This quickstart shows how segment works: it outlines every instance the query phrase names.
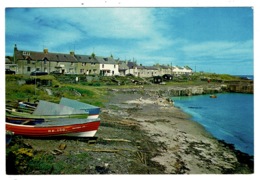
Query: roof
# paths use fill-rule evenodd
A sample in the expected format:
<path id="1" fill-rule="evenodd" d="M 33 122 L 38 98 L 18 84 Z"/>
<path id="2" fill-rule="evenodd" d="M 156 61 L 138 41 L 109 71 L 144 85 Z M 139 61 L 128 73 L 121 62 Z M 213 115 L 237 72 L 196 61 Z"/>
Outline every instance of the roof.
<path id="1" fill-rule="evenodd" d="M 193 69 L 188 66 L 185 66 L 183 67 L 189 70 L 191 70 Z"/>
<path id="2" fill-rule="evenodd" d="M 153 66 L 145 66 L 145 69 L 150 70 L 157 70 L 159 69 Z"/>
<path id="3" fill-rule="evenodd" d="M 137 65 L 135 62 L 133 62 L 129 61 L 128 60 L 127 65 L 130 69 L 138 66 Z"/>
<path id="4" fill-rule="evenodd" d="M 172 67 L 164 65 L 160 65 L 160 68 L 163 69 L 170 69 Z"/>
<path id="5" fill-rule="evenodd" d="M 106 58 L 99 56 L 95 56 L 95 59 L 101 64 L 117 64 L 117 62 L 111 57 L 106 57 Z"/>
<path id="6" fill-rule="evenodd" d="M 15 51 L 15 56 L 17 60 L 28 60 L 26 59 L 35 60 L 42 60 L 46 59 L 50 61 L 70 62 L 77 62 L 77 59 L 73 55 L 61 53 L 48 53 L 40 52 L 28 51 L 19 50 Z"/>
<path id="7" fill-rule="evenodd" d="M 12 64 L 12 61 L 10 57 L 5 57 L 5 64 Z"/>
<path id="8" fill-rule="evenodd" d="M 130 68 L 128 67 L 126 62 L 124 61 L 118 61 L 119 65 L 119 70 L 126 70 Z"/>
<path id="9" fill-rule="evenodd" d="M 82 62 L 83 64 L 83 62 L 90 63 L 98 63 L 98 61 L 94 58 L 88 55 L 74 55 L 75 57 L 78 61 L 78 62 Z"/>

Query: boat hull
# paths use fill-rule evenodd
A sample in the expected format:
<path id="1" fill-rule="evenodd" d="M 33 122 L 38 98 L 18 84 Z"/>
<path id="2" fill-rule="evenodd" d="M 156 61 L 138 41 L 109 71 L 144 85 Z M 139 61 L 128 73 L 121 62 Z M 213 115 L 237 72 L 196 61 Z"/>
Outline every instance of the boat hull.
<path id="1" fill-rule="evenodd" d="M 88 116 L 88 119 L 94 119 L 92 120 L 97 119 L 99 118 L 99 114 L 92 114 Z"/>
<path id="2" fill-rule="evenodd" d="M 19 135 L 33 137 L 40 137 L 61 136 L 65 136 L 86 137 L 93 137 L 98 129 L 100 124 L 100 121 L 91 121 L 93 122 L 89 122 L 78 124 L 67 125 L 47 126 L 40 126 L 15 124 L 6 122 L 6 130 L 10 131 L 14 133 L 14 135 Z"/>

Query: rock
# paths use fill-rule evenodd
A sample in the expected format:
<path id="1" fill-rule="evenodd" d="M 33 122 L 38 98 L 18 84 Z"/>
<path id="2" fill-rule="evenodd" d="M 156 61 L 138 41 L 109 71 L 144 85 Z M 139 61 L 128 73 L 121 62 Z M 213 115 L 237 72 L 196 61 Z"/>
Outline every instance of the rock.
<path id="1" fill-rule="evenodd" d="M 67 145 L 63 143 L 59 145 L 58 149 L 63 150 L 65 150 L 67 146 Z"/>

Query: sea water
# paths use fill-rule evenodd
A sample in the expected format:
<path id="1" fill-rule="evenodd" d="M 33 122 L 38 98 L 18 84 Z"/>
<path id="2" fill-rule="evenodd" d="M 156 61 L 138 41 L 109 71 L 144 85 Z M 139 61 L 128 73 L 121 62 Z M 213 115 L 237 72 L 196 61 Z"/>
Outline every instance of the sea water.
<path id="1" fill-rule="evenodd" d="M 210 132 L 213 136 L 220 140 L 223 140 L 228 143 L 234 144 L 235 148 L 241 151 L 250 155 L 254 155 L 254 111 L 253 94 L 227 93 L 225 94 L 216 94 L 218 98 L 212 98 L 208 95 L 193 96 L 185 97 L 173 97 L 174 105 L 181 108 L 185 112 L 191 115 L 193 120 L 199 123 L 204 126 L 206 130 Z"/>

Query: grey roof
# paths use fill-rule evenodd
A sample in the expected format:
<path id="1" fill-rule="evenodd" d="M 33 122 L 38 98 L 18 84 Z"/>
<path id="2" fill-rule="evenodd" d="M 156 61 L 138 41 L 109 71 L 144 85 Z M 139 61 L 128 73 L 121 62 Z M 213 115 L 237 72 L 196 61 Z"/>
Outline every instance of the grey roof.
<path id="1" fill-rule="evenodd" d="M 154 66 L 145 66 L 144 65 L 145 69 L 150 70 L 157 70 L 159 69 Z"/>
<path id="2" fill-rule="evenodd" d="M 184 66 L 186 69 L 191 70 L 193 69 L 188 66 Z"/>
<path id="3" fill-rule="evenodd" d="M 138 66 L 137 65 L 135 62 L 128 61 L 127 64 L 127 66 L 131 69 Z"/>
<path id="4" fill-rule="evenodd" d="M 163 69 L 170 69 L 172 67 L 164 65 L 160 65 L 160 68 Z"/>
<path id="5" fill-rule="evenodd" d="M 74 55 L 75 57 L 78 61 L 78 62 L 93 63 L 98 63 L 98 61 L 94 58 L 92 56 L 86 55 Z"/>
<path id="6" fill-rule="evenodd" d="M 111 57 L 109 57 L 105 58 L 100 56 L 96 56 L 95 59 L 101 64 L 117 64 L 117 62 Z"/>
<path id="7" fill-rule="evenodd" d="M 119 70 L 126 70 L 130 68 L 128 67 L 126 62 L 124 61 L 118 61 L 119 66 Z"/>
<path id="8" fill-rule="evenodd" d="M 48 53 L 40 52 L 28 51 L 18 50 L 16 51 L 15 52 L 15 56 L 17 60 L 42 60 L 46 59 L 50 61 L 70 62 L 77 62 L 77 60 L 74 56 L 70 54 L 58 53 Z"/>

